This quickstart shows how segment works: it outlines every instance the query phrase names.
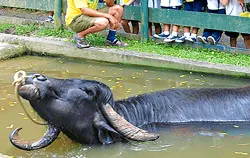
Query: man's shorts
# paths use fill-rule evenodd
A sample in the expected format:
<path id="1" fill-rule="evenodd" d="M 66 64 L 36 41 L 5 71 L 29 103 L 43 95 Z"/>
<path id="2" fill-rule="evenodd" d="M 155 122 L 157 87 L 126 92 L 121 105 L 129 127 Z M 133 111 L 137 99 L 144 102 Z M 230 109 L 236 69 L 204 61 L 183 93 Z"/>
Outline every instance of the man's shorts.
<path id="1" fill-rule="evenodd" d="M 250 36 L 250 34 L 240 33 L 234 32 L 230 32 L 226 31 L 225 34 L 230 37 L 232 38 L 236 38 L 241 34 L 243 36 Z"/>
<path id="2" fill-rule="evenodd" d="M 207 0 L 195 0 L 192 2 L 186 2 L 184 8 L 185 11 L 191 11 L 200 12 L 204 12 L 207 5 Z"/>
<path id="3" fill-rule="evenodd" d="M 87 29 L 95 25 L 94 24 L 94 23 L 98 17 L 91 17 L 83 14 L 79 14 L 81 15 L 76 16 L 72 21 L 68 27 L 75 32 L 77 32 L 77 33 Z M 97 10 L 104 13 L 108 13 L 109 11 L 109 7 L 104 7 Z"/>

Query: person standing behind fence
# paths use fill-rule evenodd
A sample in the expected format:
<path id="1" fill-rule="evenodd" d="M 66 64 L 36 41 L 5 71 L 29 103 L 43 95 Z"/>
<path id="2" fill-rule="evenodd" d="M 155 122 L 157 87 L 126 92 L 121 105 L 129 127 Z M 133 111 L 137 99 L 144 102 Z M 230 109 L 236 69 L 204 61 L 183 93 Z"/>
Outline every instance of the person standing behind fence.
<path id="1" fill-rule="evenodd" d="M 207 5 L 207 0 L 186 0 L 186 2 L 184 8 L 185 11 L 204 12 Z M 199 28 L 193 27 L 192 29 L 192 33 L 190 33 L 190 31 L 191 27 L 187 26 L 184 26 L 183 31 L 184 31 L 184 35 L 181 37 L 175 40 L 175 42 L 181 43 L 185 41 L 196 42 L 196 39 Z"/>
<path id="2" fill-rule="evenodd" d="M 235 16 L 239 16 L 240 13 L 244 11 L 244 9 L 245 5 L 241 4 L 244 3 L 239 0 L 221 0 L 222 5 L 224 5 L 226 10 L 226 14 L 228 15 Z M 237 43 L 237 39 L 239 35 L 239 33 L 235 32 L 230 32 L 226 31 L 225 34 L 230 37 L 230 46 L 232 47 L 236 47 Z M 250 49 L 250 34 L 241 33 L 242 37 L 243 35 L 245 45 L 247 49 Z"/>
<path id="3" fill-rule="evenodd" d="M 54 16 L 53 18 L 54 14 L 54 11 L 49 11 L 48 14 L 49 14 L 47 18 L 46 17 L 45 21 L 48 22 L 54 23 Z"/>
<path id="4" fill-rule="evenodd" d="M 152 24 L 154 25 L 155 29 L 155 33 L 157 34 L 161 33 L 162 30 L 161 27 L 160 23 L 153 23 L 149 22 L 148 26 L 148 30 L 149 36 L 152 36 L 153 32 L 152 34 Z M 151 8 L 160 8 L 160 4 L 161 0 L 148 0 L 148 7 Z"/>
<path id="5" fill-rule="evenodd" d="M 170 35 L 170 29 L 171 25 L 169 24 L 164 24 L 164 32 L 163 32 L 159 34 L 155 34 L 154 36 L 155 38 L 159 38 L 164 39 L 164 42 L 172 42 L 179 38 L 178 36 L 179 26 L 180 25 L 173 25 L 172 28 L 172 32 Z M 164 9 L 168 9 L 181 10 L 182 6 L 182 0 L 161 0 L 161 8 Z"/>
<path id="6" fill-rule="evenodd" d="M 54 11 L 48 11 L 48 17 L 43 21 L 54 23 Z M 67 0 L 62 0 L 62 12 L 64 17 L 66 14 L 66 10 L 67 6 L 66 8 L 67 4 Z"/>
<path id="7" fill-rule="evenodd" d="M 197 36 L 197 41 L 201 42 L 205 44 L 209 43 L 213 45 L 218 43 L 220 39 L 223 32 L 224 31 L 208 29 L 204 29 L 202 36 Z M 221 4 L 220 0 L 207 0 L 207 5 L 208 9 L 207 12 L 210 13 L 221 14 L 225 14 L 225 9 L 223 5 Z"/>
<path id="8" fill-rule="evenodd" d="M 121 22 L 122 25 L 125 32 L 127 33 L 131 33 L 130 27 L 128 23 L 131 22 L 132 26 L 132 33 L 134 34 L 138 34 L 139 32 L 139 21 L 133 20 L 127 20 L 123 19 Z M 120 5 L 124 7 L 127 6 L 131 5 L 134 6 L 140 6 L 140 0 L 122 0 Z"/>

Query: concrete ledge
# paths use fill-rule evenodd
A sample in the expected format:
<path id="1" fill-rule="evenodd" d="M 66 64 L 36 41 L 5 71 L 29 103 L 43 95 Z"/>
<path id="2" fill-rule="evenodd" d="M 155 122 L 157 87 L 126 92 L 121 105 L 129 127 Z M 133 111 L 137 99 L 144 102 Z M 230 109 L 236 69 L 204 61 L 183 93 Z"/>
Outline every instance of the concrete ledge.
<path id="1" fill-rule="evenodd" d="M 61 39 L 28 37 L 14 35 L 4 34 L 0 34 L 0 42 L 17 43 L 23 46 L 28 51 L 36 53 L 45 54 L 56 56 L 62 56 L 76 58 L 80 58 L 84 59 L 100 61 L 116 63 L 120 63 L 137 65 L 157 67 L 197 72 L 201 72 L 213 74 L 221 74 L 226 75 L 246 77 L 250 76 L 250 68 L 246 67 L 237 66 L 231 65 L 217 64 L 187 59 L 182 59 L 174 57 L 169 56 L 165 56 L 140 52 L 129 51 L 120 49 L 108 48 L 101 48 L 93 47 L 85 49 L 79 49 L 75 47 L 75 45 L 69 42 L 62 41 Z"/>
<path id="2" fill-rule="evenodd" d="M 11 58 L 22 55 L 26 50 L 26 48 L 21 45 L 17 45 L 5 43 L 1 43 L 0 41 L 0 60 L 3 60 Z"/>

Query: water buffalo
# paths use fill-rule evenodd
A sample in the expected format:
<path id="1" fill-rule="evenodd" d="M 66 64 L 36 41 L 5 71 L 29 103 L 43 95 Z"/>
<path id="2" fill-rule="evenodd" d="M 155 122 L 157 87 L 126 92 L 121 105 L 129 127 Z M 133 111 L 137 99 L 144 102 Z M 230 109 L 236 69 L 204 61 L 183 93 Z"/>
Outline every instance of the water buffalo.
<path id="1" fill-rule="evenodd" d="M 19 128 L 15 129 L 10 135 L 10 140 L 13 145 L 24 150 L 33 150 L 42 148 L 47 146 L 53 142 L 61 131 L 70 138 L 75 141 L 83 144 L 108 144 L 120 141 L 126 141 L 130 140 L 141 141 L 145 141 L 156 140 L 159 136 L 158 134 L 150 133 L 145 130 L 138 128 L 143 125 L 155 123 L 183 123 L 206 122 L 218 122 L 222 123 L 243 122 L 250 122 L 250 87 L 230 88 L 200 88 L 172 89 L 144 94 L 126 99 L 115 101 L 112 92 L 108 86 L 103 83 L 94 80 L 74 79 L 59 79 L 46 76 L 39 74 L 33 74 L 32 77 L 27 77 L 18 87 L 17 93 L 23 98 L 29 101 L 34 110 L 48 123 L 48 128 L 43 137 L 36 141 L 32 142 L 22 140 L 18 134 Z"/>

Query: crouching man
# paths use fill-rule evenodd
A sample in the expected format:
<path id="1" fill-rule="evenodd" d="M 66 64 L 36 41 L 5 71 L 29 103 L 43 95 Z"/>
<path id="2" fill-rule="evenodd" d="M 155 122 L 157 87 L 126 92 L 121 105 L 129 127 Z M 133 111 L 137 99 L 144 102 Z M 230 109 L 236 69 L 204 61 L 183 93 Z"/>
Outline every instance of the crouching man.
<path id="1" fill-rule="evenodd" d="M 99 9 L 97 9 L 98 1 L 99 0 L 67 0 L 66 24 L 66 25 L 75 32 L 74 38 L 76 42 L 76 46 L 81 49 L 82 48 L 86 48 L 91 46 L 86 42 L 85 38 L 87 34 L 89 34 L 101 31 L 105 29 L 110 25 L 110 29 L 107 37 L 106 44 L 106 45 L 115 46 L 126 46 L 129 44 L 122 42 L 115 37 L 117 29 L 119 29 L 121 20 L 123 13 L 123 7 L 119 5 L 115 5 L 113 0 L 106 0 L 105 2 L 107 6 Z"/>

